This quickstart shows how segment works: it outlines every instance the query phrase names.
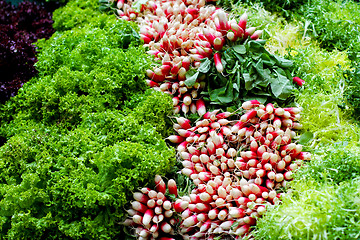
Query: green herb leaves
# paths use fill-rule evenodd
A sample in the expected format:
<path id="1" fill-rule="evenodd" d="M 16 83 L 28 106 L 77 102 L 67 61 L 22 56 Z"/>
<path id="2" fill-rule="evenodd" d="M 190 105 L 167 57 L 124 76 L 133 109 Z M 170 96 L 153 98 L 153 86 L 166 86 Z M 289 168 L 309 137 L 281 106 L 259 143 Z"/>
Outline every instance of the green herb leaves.
<path id="1" fill-rule="evenodd" d="M 224 72 L 221 74 L 217 72 L 214 62 L 206 58 L 202 60 L 200 67 L 196 71 L 192 70 L 188 72 L 185 84 L 191 87 L 195 82 L 195 80 L 203 74 L 207 74 L 208 84 L 208 91 L 203 93 L 211 103 L 220 105 L 229 104 L 238 106 L 241 102 L 250 96 L 263 102 L 268 101 L 283 102 L 289 99 L 289 98 L 296 88 L 291 79 L 290 69 L 292 66 L 292 61 L 277 56 L 270 53 L 264 48 L 265 40 L 256 41 L 248 40 L 241 44 L 232 46 L 227 48 L 225 52 L 221 53 L 222 57 L 221 61 L 224 67 Z"/>

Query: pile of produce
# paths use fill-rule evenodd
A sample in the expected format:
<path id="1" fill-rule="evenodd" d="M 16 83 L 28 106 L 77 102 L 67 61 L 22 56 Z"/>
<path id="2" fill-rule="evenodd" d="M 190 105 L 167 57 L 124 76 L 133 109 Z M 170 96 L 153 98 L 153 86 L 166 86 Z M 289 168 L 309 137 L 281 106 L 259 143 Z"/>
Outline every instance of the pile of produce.
<path id="1" fill-rule="evenodd" d="M 136 188 L 147 182 L 157 174 L 165 175 L 175 163 L 175 151 L 166 144 L 164 138 L 170 134 L 171 122 L 168 118 L 172 110 L 171 98 L 164 94 L 148 90 L 145 81 L 145 70 L 151 65 L 151 59 L 146 53 L 136 31 L 136 25 L 125 21 L 118 21 L 105 15 L 107 19 L 104 25 L 96 21 L 87 24 L 75 29 L 55 33 L 50 39 L 37 42 L 39 54 L 36 66 L 40 73 L 21 89 L 18 94 L 3 105 L 0 112 L 1 134 L 7 141 L 0 149 L 0 182 L 1 236 L 11 238 L 31 238 L 106 239 L 112 239 L 125 234 L 119 224 L 126 215 L 124 208 Z"/>
<path id="2" fill-rule="evenodd" d="M 234 18 L 228 20 L 228 14 L 220 8 L 216 9 L 214 5 L 205 5 L 205 0 L 197 1 L 150 1 L 146 2 L 118 1 L 116 5 L 118 9 L 117 13 L 123 20 L 134 20 L 139 24 L 141 38 L 149 49 L 148 53 L 155 56 L 155 60 L 161 61 L 161 65 L 147 71 L 148 85 L 159 90 L 173 95 L 174 113 L 196 113 L 197 106 L 203 102 L 197 103 L 198 99 L 203 97 L 213 104 L 241 106 L 242 101 L 253 96 L 260 98 L 264 101 L 269 100 L 284 101 L 288 99 L 296 88 L 292 83 L 292 77 L 288 68 L 292 65 L 291 61 L 269 53 L 264 47 L 265 41 L 260 40 L 263 31 L 247 25 L 248 16 L 245 12 L 238 21 Z M 301 79 L 297 84 L 302 85 Z"/>
<path id="3" fill-rule="evenodd" d="M 140 35 L 149 51 L 161 65 L 147 71 L 147 84 L 156 90 L 161 91 L 173 96 L 174 114 L 197 114 L 202 117 L 191 128 L 191 120 L 181 117 L 174 126 L 179 136 L 174 135 L 167 138 L 172 142 L 178 145 L 177 152 L 184 167 L 180 172 L 193 180 L 196 187 L 188 197 L 184 196 L 175 203 L 186 207 L 174 211 L 181 213 L 182 218 L 178 232 L 185 238 L 193 238 L 200 239 L 210 237 L 243 236 L 249 232 L 250 226 L 255 225 L 257 218 L 264 214 L 267 204 L 273 204 L 279 200 L 279 194 L 275 191 L 285 187 L 301 161 L 310 159 L 310 154 L 301 152 L 302 146 L 290 142 L 296 136 L 292 129 L 301 129 L 299 108 L 275 108 L 270 102 L 265 106 L 256 100 L 241 103 L 242 97 L 250 97 L 248 92 L 260 97 L 263 102 L 272 98 L 280 102 L 288 99 L 296 85 L 302 86 L 304 81 L 297 77 L 292 78 L 294 83 L 287 78 L 291 74 L 286 68 L 292 67 L 292 62 L 272 54 L 265 50 L 263 41 L 259 40 L 262 31 L 247 27 L 247 13 L 243 14 L 238 22 L 234 19 L 228 21 L 226 12 L 211 6 L 205 6 L 205 1 L 186 2 L 178 1 L 167 2 L 153 1 L 142 4 L 118 1 L 116 5 L 118 9 L 117 14 L 124 20 L 135 20 L 140 26 Z M 227 119 L 234 114 L 228 112 L 218 113 L 219 109 L 207 113 L 205 101 L 221 105 L 241 106 L 246 112 L 238 119 Z M 146 228 L 136 228 L 135 233 L 138 237 L 146 239 L 161 236 L 158 231 L 152 230 L 147 220 Z M 156 224 L 162 224 L 152 210 L 156 205 L 147 206 L 147 197 L 140 212 L 148 211 L 152 213 L 145 219 L 156 217 Z M 133 223 L 139 224 L 138 213 L 132 216 Z M 168 223 L 172 230 L 176 225 Z M 132 7 L 141 9 L 136 11 Z M 165 223 L 167 219 L 161 218 Z"/>
<path id="4" fill-rule="evenodd" d="M 0 178 L 0 237 L 8 239 L 22 238 L 53 239 L 158 239 L 162 240 L 191 239 L 359 239 L 360 129 L 357 121 L 359 64 L 357 59 L 360 17 L 360 5 L 353 1 L 274 1 L 258 0 L 236 1 L 174 0 L 170 1 L 148 0 L 93 0 L 89 1 L 72 0 L 54 12 L 53 37 L 36 41 L 36 75 L 20 89 L 18 94 L 0 105 Z"/>
<path id="5" fill-rule="evenodd" d="M 36 49 L 33 43 L 42 38 L 48 38 L 54 33 L 54 29 L 52 27 L 52 14 L 45 9 L 44 7 L 35 3 L 26 1 L 22 2 L 16 7 L 15 7 L 3 0 L 0 3 L 0 88 L 0 103 L 3 103 L 11 97 L 16 95 L 18 91 L 23 85 L 26 82 L 32 78 L 37 72 L 34 65 L 37 60 L 36 55 Z"/>

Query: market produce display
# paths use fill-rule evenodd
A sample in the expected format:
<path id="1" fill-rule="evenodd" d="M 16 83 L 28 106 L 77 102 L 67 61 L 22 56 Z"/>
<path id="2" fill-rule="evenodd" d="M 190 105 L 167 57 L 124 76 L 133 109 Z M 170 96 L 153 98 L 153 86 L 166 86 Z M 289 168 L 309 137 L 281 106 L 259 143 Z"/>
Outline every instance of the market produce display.
<path id="1" fill-rule="evenodd" d="M 11 238 L 35 238 L 112 239 L 123 233 L 119 224 L 126 215 L 124 208 L 131 196 L 131 192 L 157 174 L 167 174 L 175 162 L 175 151 L 166 145 L 164 138 L 170 133 L 171 122 L 168 118 L 172 110 L 171 98 L 158 92 L 147 90 L 144 71 L 150 66 L 151 58 L 146 54 L 136 31 L 136 25 L 130 23 L 107 18 L 106 25 L 98 26 L 98 22 L 67 31 L 57 32 L 48 40 L 42 40 L 37 43 L 39 50 L 37 66 L 40 73 L 21 89 L 19 94 L 2 106 L 1 117 L 1 135 L 9 139 L 0 151 L 1 185 L 1 235 Z"/>
<path id="2" fill-rule="evenodd" d="M 52 14 L 49 12 L 42 6 L 35 3 L 25 1 L 21 3 L 16 7 L 4 1 L 0 1 L 0 87 L 0 103 L 3 103 L 11 97 L 16 95 L 20 87 L 37 73 L 34 64 L 36 61 L 36 49 L 33 43 L 42 38 L 48 38 L 54 33 L 54 29 L 52 27 Z"/>
<path id="3" fill-rule="evenodd" d="M 53 13 L 55 32 L 51 38 L 36 41 L 36 75 L 20 89 L 18 94 L 0 105 L 0 237 L 8 239 L 104 239 L 335 239 L 359 239 L 360 139 L 358 117 L 359 45 L 360 5 L 353 1 L 269 1 L 261 0 L 237 1 L 229 0 L 211 1 L 199 0 L 147 1 L 71 0 Z"/>
<path id="4" fill-rule="evenodd" d="M 244 99 L 248 99 L 252 97 L 262 98 L 263 102 L 271 100 L 287 101 L 296 87 L 292 83 L 292 76 L 288 69 L 293 65 L 291 61 L 269 53 L 264 47 L 265 41 L 260 40 L 263 31 L 247 25 L 248 17 L 246 13 L 242 14 L 239 20 L 229 19 L 226 12 L 220 8 L 216 9 L 214 5 L 205 5 L 206 0 L 199 1 L 171 1 L 167 2 L 157 1 L 142 2 L 118 1 L 116 5 L 118 14 L 121 19 L 136 21 L 140 26 L 140 34 L 145 44 L 149 49 L 148 53 L 155 56 L 157 60 L 161 61 L 161 66 L 157 66 L 152 69 L 147 70 L 148 85 L 156 89 L 173 95 L 174 113 L 197 113 L 197 99 L 204 98 L 214 104 L 239 107 Z M 302 81 L 297 84 L 302 86 Z"/>

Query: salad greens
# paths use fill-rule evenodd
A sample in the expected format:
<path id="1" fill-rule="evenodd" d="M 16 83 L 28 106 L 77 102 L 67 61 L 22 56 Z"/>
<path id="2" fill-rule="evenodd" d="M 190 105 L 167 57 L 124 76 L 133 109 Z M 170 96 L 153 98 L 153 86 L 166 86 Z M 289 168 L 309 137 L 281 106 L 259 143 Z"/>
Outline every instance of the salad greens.
<path id="1" fill-rule="evenodd" d="M 354 179 L 348 182 L 343 182 L 339 185 L 334 185 L 330 183 L 320 183 L 309 177 L 306 181 L 296 182 L 292 185 L 292 193 L 283 197 L 281 205 L 272 206 L 264 217 L 259 219 L 257 223 L 257 230 L 253 231 L 256 239 L 354 239 L 360 238 L 360 207 L 359 196 L 360 178 Z"/>
<path id="2" fill-rule="evenodd" d="M 5 139 L 5 144 L 0 147 L 0 239 L 97 239 L 125 239 L 125 234 L 121 223 L 124 219 L 132 194 L 139 186 L 150 185 L 155 174 L 166 175 L 175 163 L 175 151 L 166 144 L 164 138 L 170 134 L 171 122 L 168 118 L 172 111 L 172 101 L 168 95 L 148 89 L 145 82 L 145 70 L 154 62 L 142 46 L 135 24 L 125 21 L 117 21 L 97 12 L 97 16 L 92 19 L 88 16 L 89 24 L 82 23 L 70 30 L 66 30 L 71 24 L 65 26 L 48 40 L 39 41 L 37 45 L 39 53 L 36 67 L 39 72 L 38 76 L 32 79 L 20 90 L 18 95 L 0 106 L 0 136 Z M 61 10 L 72 14 L 71 5 L 78 2 L 72 1 L 69 5 Z M 96 22 L 100 17 L 109 21 Z"/>
<path id="3" fill-rule="evenodd" d="M 257 99 L 261 102 L 276 102 L 280 103 L 289 102 L 296 89 L 296 85 L 292 82 L 291 69 L 294 62 L 270 53 L 265 48 L 265 41 L 246 40 L 243 44 L 235 45 L 228 48 L 223 52 L 221 60 L 225 70 L 221 73 L 218 72 L 213 61 L 208 59 L 203 60 L 197 71 L 193 70 L 187 74 L 186 85 L 192 86 L 197 78 L 202 74 L 206 74 L 207 82 L 207 91 L 201 93 L 205 95 L 205 99 L 209 101 L 213 104 L 239 107 L 244 100 L 251 99 Z"/>

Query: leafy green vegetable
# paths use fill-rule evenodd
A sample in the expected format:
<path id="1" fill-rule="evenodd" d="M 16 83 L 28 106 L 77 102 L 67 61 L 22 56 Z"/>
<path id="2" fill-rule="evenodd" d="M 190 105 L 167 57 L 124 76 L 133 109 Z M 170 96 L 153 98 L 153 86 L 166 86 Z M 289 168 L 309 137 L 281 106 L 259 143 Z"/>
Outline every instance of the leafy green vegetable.
<path id="1" fill-rule="evenodd" d="M 99 1 L 97 0 L 82 1 L 78 0 L 70 0 L 66 5 L 61 7 L 57 9 L 53 12 L 53 18 L 54 22 L 53 26 L 57 31 L 61 31 L 70 30 L 76 27 L 82 27 L 87 25 L 90 23 L 94 26 L 101 28 L 106 25 L 108 21 L 112 21 L 114 18 L 112 15 L 102 14 L 98 11 L 99 5 Z"/>
<path id="2" fill-rule="evenodd" d="M 200 66 L 197 71 L 189 71 L 185 83 L 191 86 L 200 75 L 207 74 L 208 87 L 207 92 L 204 92 L 205 96 L 214 104 L 232 106 L 239 106 L 242 101 L 250 96 L 259 99 L 263 102 L 270 101 L 281 103 L 289 99 L 296 89 L 291 79 L 290 69 L 293 62 L 269 53 L 264 47 L 266 41 L 259 41 L 247 40 L 244 43 L 228 47 L 222 54 L 222 61 L 224 68 L 223 74 L 218 73 L 212 60 L 206 59 L 202 61 Z"/>
<path id="3" fill-rule="evenodd" d="M 8 107 L 7 111 L 19 111 L 18 119 L 34 119 L 48 125 L 57 124 L 65 128 L 76 126 L 80 120 L 83 112 L 101 112 L 107 109 L 120 109 L 123 103 L 137 93 L 144 91 L 147 87 L 144 80 L 145 76 L 144 72 L 152 63 L 151 59 L 139 45 L 140 41 L 134 36 L 128 38 L 123 33 L 133 33 L 132 23 L 116 20 L 108 22 L 107 26 L 102 29 L 91 26 L 55 34 L 47 41 L 42 40 L 37 43 L 40 52 L 38 56 L 39 61 L 35 64 L 39 72 L 39 77 L 33 80 L 21 90 L 19 96 L 4 107 Z"/>
<path id="4" fill-rule="evenodd" d="M 324 148 L 320 151 L 315 154 L 312 159 L 307 165 L 303 167 L 296 173 L 298 181 L 305 181 L 310 178 L 311 178 L 319 182 L 331 182 L 335 184 L 339 184 L 341 182 L 350 180 L 356 178 L 360 176 L 360 156 L 358 152 L 354 151 L 354 149 L 346 149 L 347 142 L 343 143 L 339 142 L 340 143 L 336 143 L 332 146 Z"/>
<path id="5" fill-rule="evenodd" d="M 119 110 L 84 114 L 81 123 L 76 129 L 69 131 L 41 126 L 19 133 L 10 139 L 0 150 L 0 211 L 3 218 L 1 237 L 14 236 L 26 238 L 30 234 L 36 238 L 57 239 L 64 237 L 75 239 L 113 239 L 122 235 L 121 229 L 118 224 L 125 215 L 124 206 L 128 203 L 132 196 L 131 192 L 147 181 L 151 182 L 155 174 L 164 174 L 169 171 L 175 160 L 174 155 L 174 150 L 168 148 L 162 137 L 151 124 L 140 117 L 142 112 L 135 111 L 125 117 Z M 15 217 L 25 215 L 21 218 Z"/>
<path id="6" fill-rule="evenodd" d="M 109 18 L 97 11 L 98 16 L 75 24 L 63 25 L 62 32 L 57 32 L 48 40 L 38 41 L 39 59 L 36 66 L 39 71 L 39 76 L 26 83 L 18 95 L 0 107 L 0 136 L 5 137 L 7 141 L 0 149 L 0 239 L 7 239 L 58 239 L 126 239 L 121 224 L 126 214 L 125 210 L 137 188 L 152 183 L 155 174 L 166 175 L 175 164 L 175 151 L 164 142 L 164 136 L 169 136 L 171 125 L 168 116 L 172 111 L 172 101 L 168 95 L 148 89 L 144 81 L 145 71 L 153 63 L 153 59 L 147 55 L 140 40 L 134 23 L 114 19 L 96 24 L 95 19 Z M 74 1 L 64 8 L 64 15 L 75 14 L 77 10 L 93 11 L 93 5 Z M 65 30 L 69 27 L 76 27 L 71 30 Z M 85 8 L 74 7 L 79 4 Z"/>
<path id="7" fill-rule="evenodd" d="M 349 120 L 352 113 L 352 109 L 342 105 L 345 101 L 344 94 L 344 90 L 348 89 L 343 71 L 351 68 L 351 63 L 348 58 L 346 53 L 335 50 L 331 52 L 326 51 L 313 44 L 294 50 L 290 50 L 292 54 L 288 58 L 294 61 L 294 70 L 295 74 L 301 75 L 305 81 L 306 86 L 304 90 L 300 92 L 296 98 L 296 102 L 303 107 L 302 118 L 303 129 L 314 134 L 313 146 L 320 144 L 331 144 L 338 141 L 348 141 L 350 145 L 356 145 L 360 138 L 359 133 L 359 127 L 354 123 Z"/>
<path id="8" fill-rule="evenodd" d="M 290 17 L 291 16 L 293 11 L 297 9 L 301 6 L 307 3 L 309 1 L 303 0 L 250 0 L 245 0 L 241 1 L 233 0 L 217 0 L 217 4 L 228 8 L 232 8 L 232 9 L 238 5 L 247 4 L 250 6 L 256 5 L 256 4 L 270 12 L 274 12 L 282 15 L 286 17 Z"/>
<path id="9" fill-rule="evenodd" d="M 360 238 L 360 203 L 359 195 L 360 179 L 354 179 L 349 182 L 343 182 L 338 186 L 325 183 L 319 183 L 309 177 L 306 181 L 299 181 L 294 183 L 292 193 L 282 198 L 282 205 L 269 206 L 268 211 L 265 215 L 257 221 L 256 230 L 254 233 L 256 239 L 354 239 Z"/>
<path id="10" fill-rule="evenodd" d="M 353 69 L 345 71 L 344 73 L 348 87 L 344 93 L 347 105 L 349 105 L 352 109 L 353 107 L 353 115 L 358 122 L 360 119 L 360 60 L 359 63 L 355 64 Z"/>
<path id="11" fill-rule="evenodd" d="M 353 61 L 351 65 L 351 69 L 347 68 L 340 69 L 345 72 L 344 73 L 346 77 L 346 83 L 350 86 L 345 89 L 345 93 L 346 100 L 341 103 L 344 108 L 350 107 L 350 108 L 354 109 L 353 117 L 358 118 L 358 101 L 359 95 L 357 92 L 359 79 L 358 74 L 358 63 L 360 48 L 360 8 L 359 4 L 353 1 L 335 1 L 313 0 L 299 8 L 298 14 L 294 17 L 298 20 L 305 22 L 303 29 L 303 36 L 309 36 L 319 41 L 320 42 L 320 46 L 330 51 L 337 49 L 347 52 L 349 59 Z"/>
<path id="12" fill-rule="evenodd" d="M 307 31 L 304 33 L 319 40 L 321 47 L 331 50 L 335 49 L 344 50 L 348 50 L 349 52 L 350 59 L 354 60 L 358 58 L 358 54 L 360 50 L 360 5 L 356 2 L 347 0 L 343 1 L 337 0 L 333 1 L 319 0 L 311 0 L 300 8 L 297 17 L 303 21 L 308 21 L 308 24 L 314 26 L 306 28 Z"/>

